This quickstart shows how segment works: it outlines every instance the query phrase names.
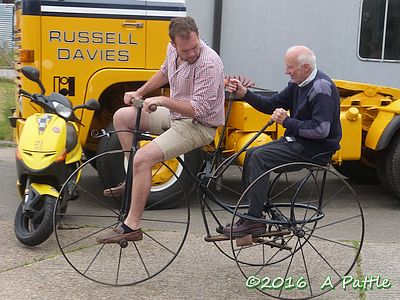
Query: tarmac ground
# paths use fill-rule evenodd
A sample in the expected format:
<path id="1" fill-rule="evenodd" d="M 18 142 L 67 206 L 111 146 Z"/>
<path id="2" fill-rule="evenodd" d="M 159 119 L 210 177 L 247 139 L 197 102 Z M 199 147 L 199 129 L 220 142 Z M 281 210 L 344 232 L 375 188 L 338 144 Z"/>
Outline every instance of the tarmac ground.
<path id="1" fill-rule="evenodd" d="M 155 277 L 133 286 L 114 287 L 93 282 L 79 274 L 69 265 L 60 251 L 54 233 L 46 242 L 34 247 L 23 246 L 16 238 L 14 232 L 14 217 L 20 198 L 16 190 L 15 147 L 0 147 L 0 224 L 1 228 L 0 245 L 0 299 L 113 299 L 117 298 L 150 299 L 270 299 L 270 297 L 246 287 L 246 281 L 235 262 L 224 255 L 213 244 L 204 241 L 204 230 L 198 202 L 192 199 L 189 231 L 185 244 L 176 259 L 163 271 Z M 399 235 L 396 228 L 400 228 L 400 201 L 385 193 L 380 185 L 352 185 L 361 202 L 365 220 L 365 236 L 360 259 L 349 275 L 370 280 L 379 274 L 381 285 L 385 278 L 390 286 L 371 289 L 357 289 L 349 286 L 345 289 L 339 286 L 319 298 L 324 299 L 400 299 L 400 248 Z M 152 216 L 163 216 L 170 219 L 179 219 L 183 213 L 181 208 L 150 212 Z M 340 219 L 349 209 L 345 199 L 337 203 L 335 212 Z M 90 206 L 77 200 L 70 208 L 85 211 L 98 210 L 98 207 Z M 70 255 L 71 259 L 84 260 L 90 251 L 78 249 Z M 346 260 L 345 252 L 339 251 L 333 254 L 335 264 Z M 317 266 L 315 276 L 326 273 L 326 265 L 321 260 Z M 176 231 L 171 227 L 166 226 L 163 230 L 164 237 L 173 237 Z M 132 271 L 124 274 L 122 280 L 129 280 L 138 274 Z M 298 276 L 303 273 L 294 267 L 292 276 Z M 275 274 L 272 266 L 268 275 L 273 279 Z M 163 260 L 161 252 L 154 260 Z M 82 180 L 94 180 L 86 176 Z M 321 281 L 325 283 L 326 277 L 322 277 Z M 348 227 L 350 235 L 353 228 Z M 110 266 L 104 265 L 106 269 Z"/>

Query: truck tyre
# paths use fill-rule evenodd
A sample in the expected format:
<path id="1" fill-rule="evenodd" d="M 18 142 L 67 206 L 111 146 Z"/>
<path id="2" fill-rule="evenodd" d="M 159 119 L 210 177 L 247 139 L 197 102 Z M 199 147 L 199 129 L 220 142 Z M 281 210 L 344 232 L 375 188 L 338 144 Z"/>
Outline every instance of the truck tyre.
<path id="1" fill-rule="evenodd" d="M 379 184 L 380 182 L 376 169 L 368 166 L 364 164 L 360 161 L 345 161 L 340 165 L 333 165 L 336 170 L 343 175 L 349 178 L 352 182 L 362 184 Z"/>
<path id="2" fill-rule="evenodd" d="M 182 190 L 179 184 L 182 184 L 185 192 L 188 196 L 193 191 L 194 187 L 194 183 L 179 164 L 177 170 L 174 170 L 179 180 L 173 176 L 166 182 L 152 187 L 146 205 L 146 209 L 167 209 L 175 207 L 179 205 L 182 195 Z M 124 158 L 122 154 L 117 157 L 115 155 L 109 156 L 105 155 L 97 159 L 97 167 L 98 175 L 102 180 L 105 188 L 114 187 L 125 180 L 125 175 Z M 196 174 L 200 166 L 201 161 L 200 156 L 201 150 L 197 149 L 181 156 L 185 163 L 192 173 Z M 112 134 L 110 137 L 101 139 L 98 147 L 98 154 L 103 153 L 107 151 L 121 149 L 121 146 L 117 134 Z M 114 130 L 111 124 L 107 127 L 107 131 Z"/>
<path id="3" fill-rule="evenodd" d="M 400 199 L 400 139 L 400 133 L 398 133 L 392 140 L 388 148 L 381 152 L 380 153 L 377 165 L 378 173 L 382 184 L 385 190 Z"/>
<path id="4" fill-rule="evenodd" d="M 17 239 L 26 246 L 35 246 L 44 242 L 53 232 L 53 214 L 57 198 L 47 195 L 42 195 L 38 200 L 31 215 L 26 215 L 23 211 L 24 202 L 21 202 L 16 212 L 14 223 L 14 228 Z"/>

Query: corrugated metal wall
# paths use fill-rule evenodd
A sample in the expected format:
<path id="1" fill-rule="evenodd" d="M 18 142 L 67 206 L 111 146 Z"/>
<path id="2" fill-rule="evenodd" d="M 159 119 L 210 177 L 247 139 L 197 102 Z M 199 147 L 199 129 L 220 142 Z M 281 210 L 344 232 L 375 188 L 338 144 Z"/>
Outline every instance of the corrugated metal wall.
<path id="1" fill-rule="evenodd" d="M 0 3 L 0 47 L 6 50 L 12 51 L 13 47 L 13 37 L 14 17 L 14 5 L 12 4 L 8 4 Z"/>

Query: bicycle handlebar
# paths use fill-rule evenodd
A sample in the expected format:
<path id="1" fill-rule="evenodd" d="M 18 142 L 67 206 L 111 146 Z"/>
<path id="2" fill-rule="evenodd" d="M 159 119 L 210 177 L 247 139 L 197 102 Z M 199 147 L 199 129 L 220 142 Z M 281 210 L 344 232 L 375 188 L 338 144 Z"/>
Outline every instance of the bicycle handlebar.
<path id="1" fill-rule="evenodd" d="M 133 106 L 137 108 L 143 108 L 144 99 L 138 99 L 132 98 L 131 101 L 130 101 Z M 157 110 L 157 105 L 153 104 L 151 105 L 150 105 L 149 109 L 152 113 L 153 112 Z"/>

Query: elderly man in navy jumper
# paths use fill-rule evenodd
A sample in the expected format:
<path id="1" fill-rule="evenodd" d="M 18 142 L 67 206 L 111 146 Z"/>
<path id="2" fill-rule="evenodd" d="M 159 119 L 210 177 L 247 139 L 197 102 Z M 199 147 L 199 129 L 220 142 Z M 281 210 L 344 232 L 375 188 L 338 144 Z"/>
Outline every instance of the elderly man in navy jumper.
<path id="1" fill-rule="evenodd" d="M 231 79 L 228 85 L 228 90 L 235 93 L 256 109 L 267 114 L 272 114 L 272 120 L 281 125 L 286 129 L 284 137 L 261 146 L 249 149 L 246 154 L 242 179 L 243 188 L 247 188 L 256 178 L 268 170 L 285 163 L 294 162 L 310 162 L 322 165 L 326 165 L 330 160 L 333 153 L 339 149 L 339 142 L 342 136 L 340 120 L 340 97 L 336 86 L 328 76 L 316 68 L 316 57 L 310 49 L 304 46 L 293 46 L 287 50 L 285 57 L 286 74 L 290 76 L 291 80 L 283 91 L 270 97 L 255 94 L 242 85 L 237 79 Z M 240 219 L 233 227 L 227 226 L 222 230 L 225 235 L 237 237 L 252 233 L 259 234 L 265 232 L 265 224 L 246 219 Z M 266 191 L 269 185 L 257 184 L 250 191 L 246 200 L 250 203 L 248 214 L 258 218 L 262 217 Z"/>

